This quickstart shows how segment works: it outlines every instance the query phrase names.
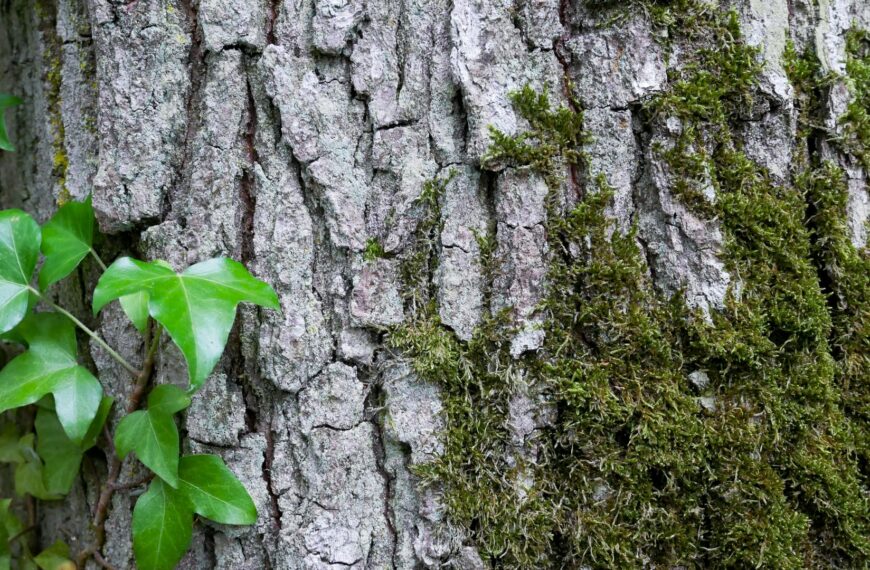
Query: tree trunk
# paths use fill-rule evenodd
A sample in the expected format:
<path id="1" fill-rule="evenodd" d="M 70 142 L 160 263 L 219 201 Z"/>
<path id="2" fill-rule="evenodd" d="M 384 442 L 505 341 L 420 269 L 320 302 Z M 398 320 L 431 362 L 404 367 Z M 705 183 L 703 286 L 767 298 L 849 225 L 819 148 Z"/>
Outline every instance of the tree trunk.
<path id="1" fill-rule="evenodd" d="M 182 568 L 479 568 L 501 565 L 476 528 L 453 518 L 438 484 L 421 485 L 418 469 L 443 453 L 447 425 L 440 383 L 417 375 L 412 363 L 386 340 L 389 332 L 413 319 L 415 309 L 404 288 L 403 261 L 420 239 L 420 196 L 429 181 L 450 179 L 441 200 L 434 269 L 425 276 L 443 326 L 467 342 L 486 315 L 510 307 L 515 327 L 507 348 L 518 368 L 545 344 L 543 301 L 556 245 L 548 240 L 545 178 L 524 169 L 481 161 L 491 142 L 490 126 L 512 135 L 530 128 L 508 96 L 527 84 L 562 105 L 583 107 L 585 128 L 592 136 L 584 166 L 560 171 L 566 194 L 602 173 L 615 193 L 607 212 L 624 232 L 635 226 L 655 288 L 709 314 L 726 306 L 729 288 L 740 279 L 720 257 L 726 238 L 718 220 L 695 215 L 679 201 L 656 145 L 673 140 L 672 123 L 648 114 L 645 103 L 671 87 L 668 70 L 683 69 L 689 57 L 668 43 L 642 3 L 621 9 L 604 2 L 541 0 L 36 0 L 0 0 L 0 91 L 18 94 L 26 103 L 6 113 L 17 153 L 0 153 L 0 206 L 26 209 L 43 222 L 62 201 L 93 195 L 106 259 L 127 253 L 149 259 L 164 259 L 178 268 L 222 254 L 243 262 L 278 291 L 282 312 L 243 307 L 222 361 L 182 421 L 185 450 L 220 454 L 253 496 L 261 516 L 252 529 L 200 524 Z M 736 10 L 747 43 L 759 47 L 765 65 L 754 88 L 756 106 L 733 129 L 745 152 L 777 184 L 792 184 L 794 162 L 802 151 L 799 96 L 785 73 L 786 40 L 815 53 L 823 69 L 845 74 L 847 29 L 870 28 L 870 9 L 864 0 L 742 0 L 728 4 Z M 76 552 L 90 541 L 89 515 L 105 475 L 105 456 L 95 449 L 85 460 L 80 480 L 66 501 L 39 505 L 39 542 L 44 546 L 64 538 Z M 534 433 L 551 425 L 536 387 L 517 382 L 506 415 L 505 462 L 541 459 Z M 848 228 L 855 247 L 864 246 L 870 200 L 863 166 L 844 149 L 822 140 L 814 151 L 844 168 L 848 179 Z M 117 568 L 134 568 L 130 524 L 136 492 L 118 492 L 111 505 L 104 558 Z M 116 306 L 90 322 L 131 361 L 141 358 L 141 339 Z M 98 268 L 88 263 L 56 295 L 86 317 Z M 841 77 L 825 88 L 819 118 L 834 132 L 852 96 Z M 120 399 L 131 389 L 127 375 L 94 344 L 89 350 L 107 392 Z M 186 374 L 183 361 L 167 344 L 156 381 L 180 383 Z M 477 236 L 493 235 L 496 270 L 488 271 Z M 140 479 L 141 467 L 127 460 L 121 480 Z M 554 546 L 548 563 L 575 565 Z"/>

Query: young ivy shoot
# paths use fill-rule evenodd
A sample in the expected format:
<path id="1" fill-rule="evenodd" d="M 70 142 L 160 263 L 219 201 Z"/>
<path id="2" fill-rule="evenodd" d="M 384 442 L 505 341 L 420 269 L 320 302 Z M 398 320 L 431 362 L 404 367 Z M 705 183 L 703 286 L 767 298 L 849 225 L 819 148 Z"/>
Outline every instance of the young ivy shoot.
<path id="1" fill-rule="evenodd" d="M 247 302 L 279 311 L 278 297 L 269 285 L 253 277 L 242 264 L 223 257 L 200 262 L 178 273 L 164 261 L 142 261 L 123 256 L 106 268 L 93 246 L 95 219 L 90 197 L 83 202 L 68 202 L 42 228 L 23 210 L 0 211 L 0 340 L 22 348 L 0 371 L 0 414 L 11 412 L 26 422 L 0 422 L 0 462 L 13 464 L 16 499 L 0 499 L 0 570 L 10 567 L 14 558 L 22 568 L 76 568 L 92 559 L 106 567 L 102 554 L 108 508 L 116 490 L 148 486 L 135 503 L 132 523 L 134 555 L 140 570 L 169 570 L 175 567 L 190 546 L 195 515 L 226 525 L 251 525 L 257 521 L 257 510 L 248 493 L 220 457 L 213 455 L 182 455 L 175 417 L 190 405 L 192 395 L 202 387 L 222 355 L 240 303 Z M 36 525 L 33 500 L 61 501 L 72 489 L 85 452 L 96 446 L 104 433 L 109 475 L 97 499 L 93 516 L 93 542 L 75 554 L 61 541 L 38 554 L 31 552 L 28 536 Z M 54 303 L 45 291 L 72 273 L 90 255 L 103 271 L 93 292 L 94 315 L 116 299 L 146 342 L 141 367 L 129 362 L 71 312 Z M 116 402 L 105 393 L 98 378 L 78 361 L 76 327 L 129 372 L 133 386 L 125 403 Z M 187 390 L 173 384 L 151 385 L 152 370 L 165 332 L 186 359 L 189 374 Z M 123 464 L 133 454 L 151 474 L 140 481 L 120 482 Z M 117 420 L 113 436 L 105 426 L 113 410 Z M 23 522 L 18 514 L 27 512 L 31 520 Z M 0 127 L 0 143 L 9 143 Z M 40 252 L 44 260 L 36 278 Z M 21 423 L 33 426 L 22 433 Z"/>

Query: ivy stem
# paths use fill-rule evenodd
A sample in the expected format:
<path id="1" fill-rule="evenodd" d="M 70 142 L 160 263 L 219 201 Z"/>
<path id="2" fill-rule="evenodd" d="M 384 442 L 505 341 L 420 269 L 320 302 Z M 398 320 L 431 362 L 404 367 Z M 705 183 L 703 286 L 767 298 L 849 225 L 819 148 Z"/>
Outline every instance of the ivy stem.
<path id="1" fill-rule="evenodd" d="M 71 313 L 62 307 L 44 297 L 37 291 L 31 287 L 30 290 L 51 306 L 55 310 L 64 315 L 102 347 L 111 356 L 117 361 L 136 378 L 141 374 L 141 371 L 132 365 L 103 340 L 100 336 L 89 328 Z"/>
<path id="2" fill-rule="evenodd" d="M 117 485 L 123 463 L 116 453 L 112 436 L 106 425 L 104 431 L 108 449 L 107 455 L 110 464 L 107 479 L 100 493 L 94 512 L 92 524 L 95 536 L 93 545 L 81 552 L 77 559 L 78 568 L 83 568 L 88 559 L 92 558 L 104 568 L 113 568 L 102 557 L 101 553 L 106 537 L 105 525 L 108 515 L 108 510 L 115 492 L 124 487 Z M 139 408 L 151 377 L 162 334 L 162 327 L 159 323 L 148 329 L 145 341 L 147 348 L 141 371 L 137 371 L 135 387 L 128 397 L 126 408 L 126 414 L 133 413 Z"/>
<path id="3" fill-rule="evenodd" d="M 103 272 L 104 272 L 108 269 L 106 265 L 99 256 L 96 251 L 92 248 L 91 247 L 90 252 L 91 254 L 100 267 Z"/>
<path id="4" fill-rule="evenodd" d="M 160 344 L 163 328 L 158 322 L 154 328 L 151 341 L 143 363 L 143 367 L 137 378 L 135 387 L 128 400 L 127 413 L 131 413 L 139 407 L 141 399 L 144 394 L 153 369 L 155 358 Z"/>
<path id="5" fill-rule="evenodd" d="M 35 524 L 26 528 L 14 535 L 8 539 L 7 544 L 11 545 L 17 540 L 34 531 L 38 528 Z"/>

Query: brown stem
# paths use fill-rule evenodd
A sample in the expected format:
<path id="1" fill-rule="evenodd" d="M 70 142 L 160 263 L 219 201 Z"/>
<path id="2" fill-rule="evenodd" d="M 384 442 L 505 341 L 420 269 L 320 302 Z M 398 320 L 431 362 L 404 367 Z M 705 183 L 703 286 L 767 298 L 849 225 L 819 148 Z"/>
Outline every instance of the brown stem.
<path id="1" fill-rule="evenodd" d="M 76 563 L 79 568 L 83 568 L 88 559 L 92 558 L 103 568 L 112 569 L 111 565 L 103 559 L 101 552 L 106 540 L 106 533 L 105 526 L 111 501 L 115 492 L 124 486 L 117 483 L 122 469 L 123 463 L 117 454 L 108 427 L 104 427 L 104 432 L 107 442 L 107 455 L 110 461 L 108 476 L 99 496 L 94 512 L 92 525 L 94 530 L 94 542 L 90 547 L 82 551 L 77 558 Z M 155 359 L 159 346 L 162 333 L 162 326 L 158 324 L 152 338 L 150 327 L 147 334 L 145 343 L 148 347 L 141 371 L 137 376 L 134 388 L 128 398 L 125 411 L 127 415 L 134 412 L 140 407 L 152 374 Z"/>
<path id="2" fill-rule="evenodd" d="M 11 545 L 17 540 L 30 533 L 34 531 L 38 528 L 35 524 L 22 530 L 8 539 L 7 544 Z"/>
<path id="3" fill-rule="evenodd" d="M 107 561 L 105 559 L 99 552 L 93 552 L 92 555 L 94 559 L 100 566 L 106 570 L 115 570 L 115 568 Z"/>
<path id="4" fill-rule="evenodd" d="M 142 486 L 150 482 L 154 478 L 154 474 L 149 474 L 147 476 L 135 481 L 124 483 L 116 483 L 113 490 L 118 491 L 134 489 Z"/>

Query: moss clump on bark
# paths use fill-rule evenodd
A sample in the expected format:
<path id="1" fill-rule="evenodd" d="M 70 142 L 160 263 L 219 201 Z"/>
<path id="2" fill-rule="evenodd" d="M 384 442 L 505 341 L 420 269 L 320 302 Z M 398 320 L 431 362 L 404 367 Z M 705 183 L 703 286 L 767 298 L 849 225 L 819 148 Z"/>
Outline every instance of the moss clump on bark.
<path id="1" fill-rule="evenodd" d="M 798 183 L 805 193 L 813 213 L 809 221 L 815 237 L 813 250 L 821 275 L 827 286 L 828 301 L 832 318 L 830 341 L 831 349 L 837 363 L 836 376 L 842 395 L 843 409 L 852 422 L 850 435 L 853 439 L 865 488 L 870 482 L 870 392 L 866 383 L 870 375 L 870 252 L 866 246 L 858 250 L 852 242 L 847 222 L 848 185 L 844 171 L 829 161 L 799 176 Z"/>
<path id="2" fill-rule="evenodd" d="M 867 130 L 870 107 L 870 61 L 867 57 L 867 33 L 853 28 L 847 35 L 847 76 L 843 78 L 834 73 L 825 73 L 816 55 L 810 51 L 799 55 L 790 44 L 786 52 L 786 71 L 796 91 L 801 129 L 798 134 L 807 141 L 799 146 L 804 152 L 799 158 L 796 184 L 803 192 L 808 205 L 808 226 L 812 233 L 813 255 L 827 298 L 832 321 L 829 343 L 837 363 L 836 376 L 843 398 L 843 409 L 853 422 L 852 434 L 864 485 L 870 483 L 870 394 L 866 384 L 870 371 L 870 253 L 866 245 L 859 249 L 853 242 L 848 222 L 847 207 L 849 193 L 847 177 L 843 169 L 829 160 L 821 161 L 810 151 L 808 141 L 832 141 L 861 162 L 866 164 L 867 138 L 862 140 L 860 133 Z M 833 85 L 840 80 L 846 80 L 853 97 L 845 114 L 837 120 L 844 128 L 845 136 L 838 139 L 822 128 L 825 110 L 824 101 Z"/>
<path id="3" fill-rule="evenodd" d="M 431 304 L 435 294 L 432 277 L 437 267 L 440 236 L 443 225 L 441 214 L 441 199 L 448 185 L 457 173 L 452 169 L 446 176 L 426 181 L 419 196 L 415 202 L 418 213 L 418 222 L 414 235 L 413 244 L 401 258 L 400 269 L 400 276 L 405 304 L 411 314 L 419 313 Z"/>
<path id="4" fill-rule="evenodd" d="M 870 32 L 854 28 L 847 35 L 846 51 L 847 55 L 846 68 L 848 85 L 853 97 L 840 121 L 844 128 L 843 142 L 848 151 L 858 158 L 861 162 L 865 171 L 870 171 Z"/>
<path id="5" fill-rule="evenodd" d="M 447 424 L 444 455 L 419 471 L 424 482 L 442 485 L 450 519 L 468 530 L 485 558 L 500 567 L 762 567 L 766 568 L 863 567 L 870 563 L 870 508 L 866 476 L 868 431 L 867 258 L 848 241 L 843 172 L 828 164 L 801 174 L 794 185 L 781 185 L 745 154 L 731 126 L 751 109 L 760 69 L 757 50 L 743 43 L 735 13 L 692 12 L 691 37 L 715 38 L 721 49 L 701 50 L 671 79 L 671 88 L 647 104 L 650 121 L 676 116 L 682 127 L 673 148 L 659 150 L 674 175 L 673 191 L 702 214 L 718 219 L 727 238 L 722 257 L 734 279 L 724 307 L 706 315 L 688 308 L 679 295 L 667 300 L 653 287 L 633 229 L 622 235 L 604 213 L 613 192 L 600 176 L 584 184 L 582 199 L 567 212 L 561 212 L 561 170 L 584 165 L 582 113 L 563 107 L 554 109 L 546 96 L 526 89 L 512 96 L 518 112 L 532 127 L 517 137 L 494 132 L 489 160 L 541 170 L 551 184 L 546 233 L 552 254 L 542 309 L 546 339 L 540 354 L 517 361 L 509 358 L 510 321 L 505 314 L 488 319 L 466 344 L 439 323 L 431 295 L 409 323 L 392 331 L 388 340 L 409 358 L 418 375 L 442 386 Z M 532 393 L 546 418 L 523 454 L 507 426 L 513 398 Z M 699 199 L 701 183 L 714 187 L 716 202 Z M 689 0 L 666 5 L 700 6 Z"/>
<path id="6" fill-rule="evenodd" d="M 363 258 L 367 261 L 373 261 L 377 259 L 385 257 L 386 253 L 380 241 L 376 238 L 369 238 L 366 242 L 363 252 Z"/>

